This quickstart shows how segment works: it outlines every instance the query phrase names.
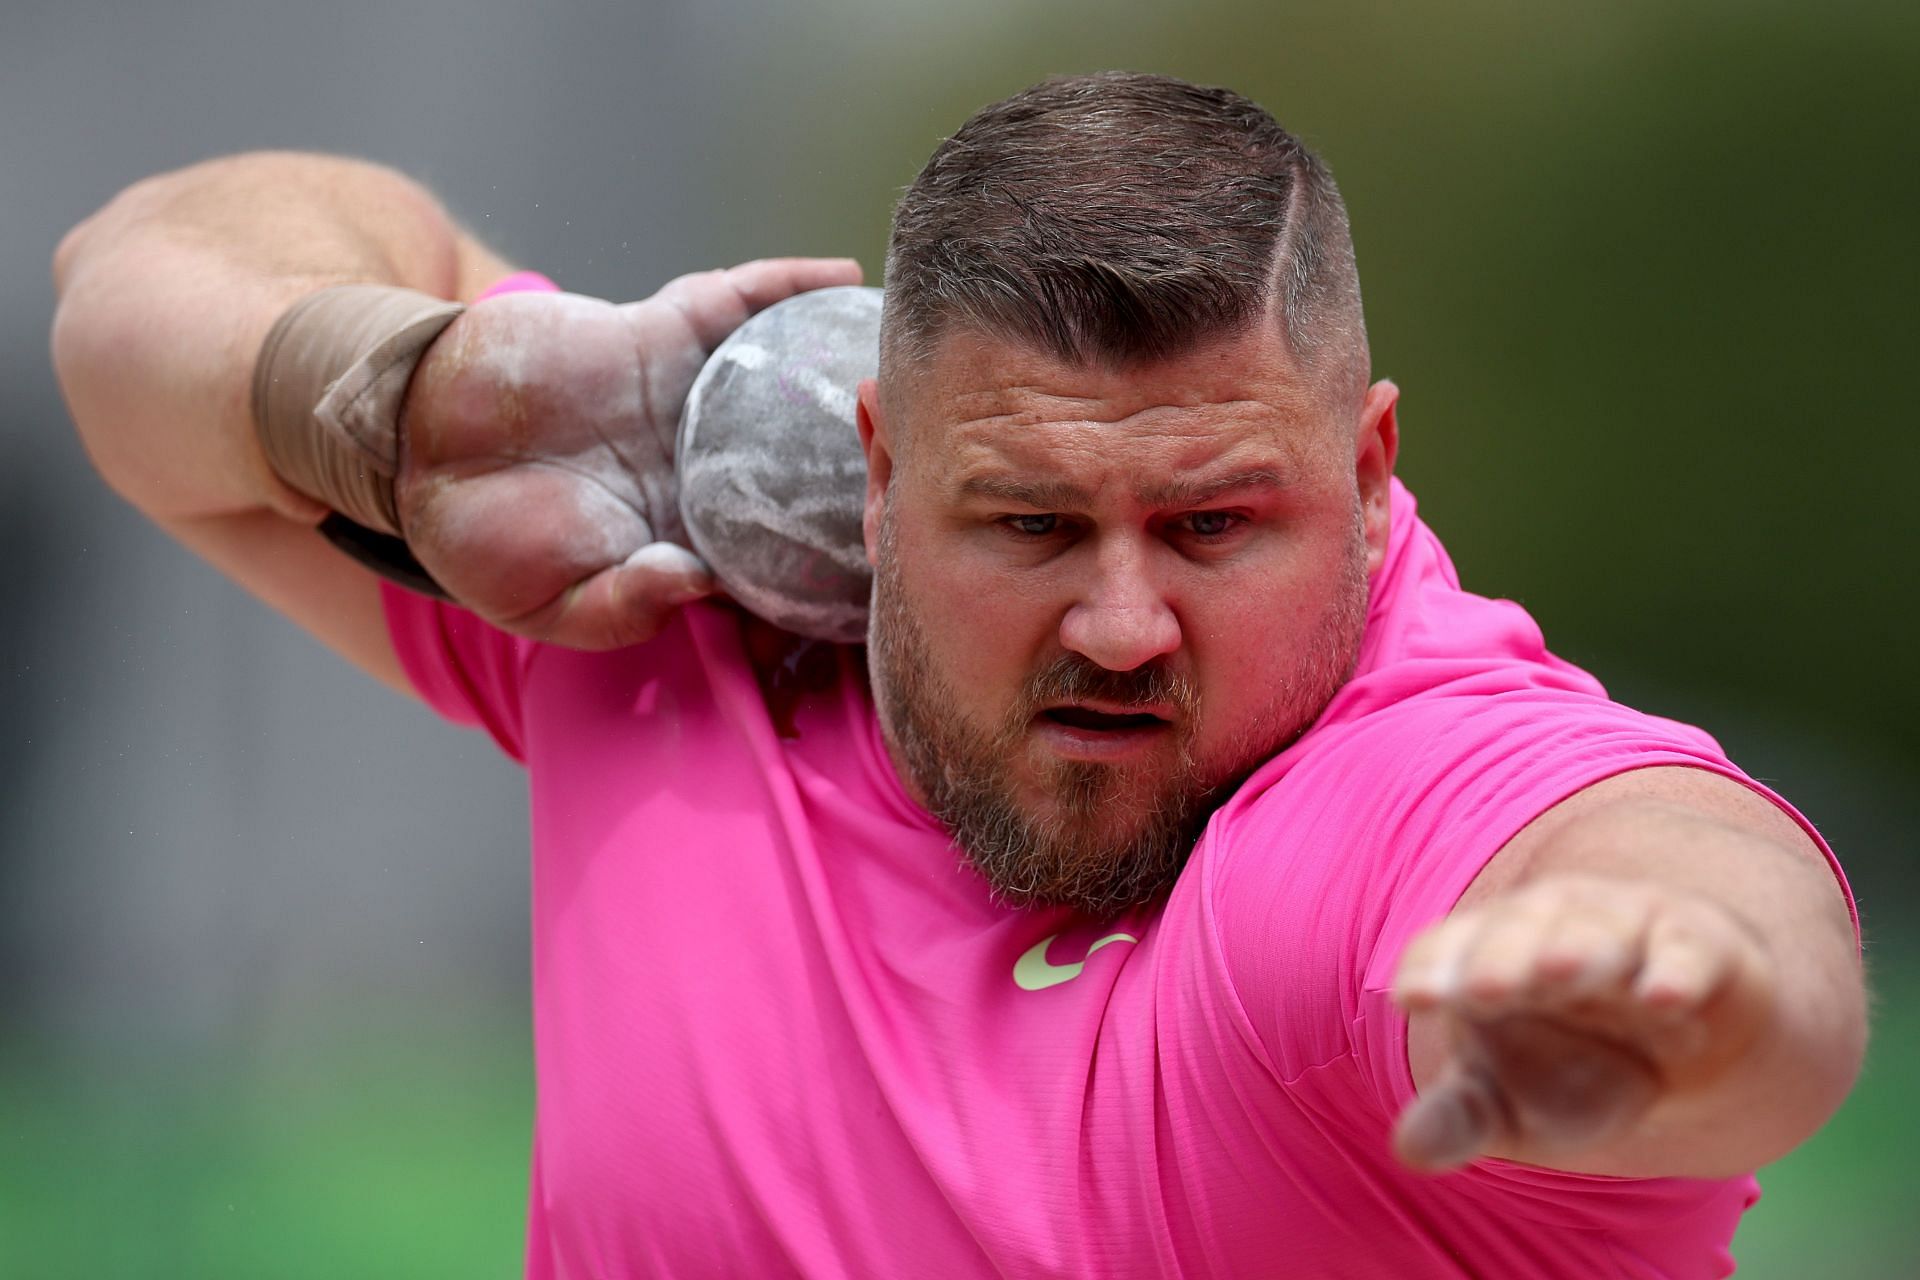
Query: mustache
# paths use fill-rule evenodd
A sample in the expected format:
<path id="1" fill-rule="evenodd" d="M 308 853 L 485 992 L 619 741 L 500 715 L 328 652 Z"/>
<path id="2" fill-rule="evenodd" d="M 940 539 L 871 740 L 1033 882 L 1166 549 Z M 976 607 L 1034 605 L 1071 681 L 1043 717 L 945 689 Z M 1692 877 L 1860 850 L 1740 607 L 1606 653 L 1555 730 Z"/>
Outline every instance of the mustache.
<path id="1" fill-rule="evenodd" d="M 1095 700 L 1127 708 L 1173 706 L 1182 720 L 1192 720 L 1199 708 L 1199 693 L 1192 680 L 1159 661 L 1126 671 L 1109 670 L 1078 654 L 1064 653 L 1030 677 L 1021 693 L 1019 722 L 1024 722 L 1046 707 L 1063 702 Z"/>

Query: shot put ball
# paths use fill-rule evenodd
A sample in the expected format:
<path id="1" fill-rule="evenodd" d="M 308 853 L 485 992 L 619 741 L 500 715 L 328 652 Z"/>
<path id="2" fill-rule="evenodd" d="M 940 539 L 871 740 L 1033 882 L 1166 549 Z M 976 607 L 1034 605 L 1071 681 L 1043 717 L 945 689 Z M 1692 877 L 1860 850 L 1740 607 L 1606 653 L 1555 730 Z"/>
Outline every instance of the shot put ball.
<path id="1" fill-rule="evenodd" d="M 843 643 L 863 642 L 872 580 L 861 532 L 867 468 L 856 428 L 856 386 L 877 372 L 882 290 L 868 287 L 837 287 L 800 294 L 751 317 L 710 355 L 691 389 L 679 424 L 676 451 L 680 510 L 690 542 L 737 602 L 776 626 L 809 637 Z"/>

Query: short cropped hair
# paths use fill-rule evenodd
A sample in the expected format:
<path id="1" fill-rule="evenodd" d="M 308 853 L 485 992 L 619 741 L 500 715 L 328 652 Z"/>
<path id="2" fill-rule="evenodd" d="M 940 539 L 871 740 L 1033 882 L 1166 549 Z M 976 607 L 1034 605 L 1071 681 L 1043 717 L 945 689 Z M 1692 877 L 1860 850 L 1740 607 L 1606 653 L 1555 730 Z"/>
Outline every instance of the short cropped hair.
<path id="1" fill-rule="evenodd" d="M 1050 79 L 979 111 L 938 147 L 896 206 L 886 266 L 882 346 L 882 384 L 929 356 L 942 336 L 957 328 L 1037 348 L 1071 365 L 1125 368 L 1179 356 L 1273 318 L 1298 365 L 1356 404 L 1369 376 L 1367 344 L 1346 209 L 1331 175 L 1319 158 L 1256 103 L 1234 92 L 1155 75 L 1110 72 Z"/>

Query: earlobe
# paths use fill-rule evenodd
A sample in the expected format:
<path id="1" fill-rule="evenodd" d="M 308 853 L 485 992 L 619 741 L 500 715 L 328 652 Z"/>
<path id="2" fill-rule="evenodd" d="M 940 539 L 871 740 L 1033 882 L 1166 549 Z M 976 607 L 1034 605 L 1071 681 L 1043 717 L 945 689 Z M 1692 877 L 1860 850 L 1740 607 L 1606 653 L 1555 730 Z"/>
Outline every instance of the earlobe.
<path id="1" fill-rule="evenodd" d="M 876 379 L 870 378 L 861 381 L 857 389 L 856 419 L 859 436 L 867 464 L 867 481 L 863 517 L 863 538 L 869 563 L 877 564 L 879 531 L 884 512 L 893 459 L 889 430 L 878 396 Z"/>
<path id="2" fill-rule="evenodd" d="M 1391 528 L 1390 485 L 1398 447 L 1397 408 L 1399 389 L 1392 381 L 1383 379 L 1370 386 L 1363 401 L 1355 448 L 1356 483 L 1364 522 L 1369 575 L 1377 572 L 1385 560 Z"/>

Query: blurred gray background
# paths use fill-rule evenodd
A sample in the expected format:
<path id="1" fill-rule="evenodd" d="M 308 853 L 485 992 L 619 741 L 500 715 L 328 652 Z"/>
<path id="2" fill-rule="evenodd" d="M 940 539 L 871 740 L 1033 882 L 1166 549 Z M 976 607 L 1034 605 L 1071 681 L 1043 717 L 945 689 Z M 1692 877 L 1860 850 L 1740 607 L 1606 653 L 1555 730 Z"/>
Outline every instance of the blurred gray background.
<path id="1" fill-rule="evenodd" d="M 51 251 L 63 231 L 133 179 L 221 152 L 287 146 L 365 155 L 415 174 L 502 252 L 582 293 L 639 297 L 678 272 L 773 253 L 854 254 L 877 284 L 890 203 L 934 143 L 976 107 L 1049 73 L 1125 66 L 1231 85 L 1259 99 L 1329 158 L 1351 205 L 1378 369 L 1403 385 L 1403 472 L 1474 590 L 1523 600 L 1557 647 L 1631 702 L 1698 722 L 1812 815 L 1847 860 L 1869 922 L 1882 999 L 1878 1039 L 1863 1088 L 1824 1135 L 1776 1168 L 1736 1247 L 1744 1275 L 1910 1276 L 1920 1241 L 1904 1181 L 1920 1118 L 1904 1084 L 1920 1066 L 1914 776 L 1920 757 L 1907 491 L 1920 448 L 1904 417 L 1920 222 L 1920 24 L 1912 4 L 1625 3 L 1589 10 L 1495 3 L 1291 5 L 1232 0 L 1118 10 L 1104 4 L 704 3 L 99 4 L 10 0 L 0 12 L 0 825 L 0 1276 L 516 1275 L 531 1090 L 526 1041 L 525 818 L 520 775 L 479 736 L 454 731 L 360 677 L 148 528 L 98 482 L 70 429 L 47 360 Z"/>

